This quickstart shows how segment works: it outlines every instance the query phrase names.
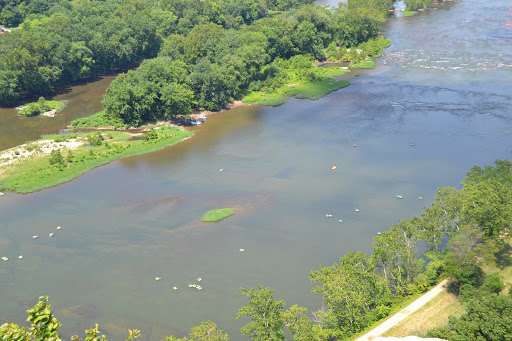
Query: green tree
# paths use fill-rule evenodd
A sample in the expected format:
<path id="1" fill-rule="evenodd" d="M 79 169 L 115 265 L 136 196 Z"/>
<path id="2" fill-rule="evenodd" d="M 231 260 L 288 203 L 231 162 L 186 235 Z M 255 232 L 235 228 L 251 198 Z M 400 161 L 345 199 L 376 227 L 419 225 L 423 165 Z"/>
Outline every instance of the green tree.
<path id="1" fill-rule="evenodd" d="M 428 336 L 454 341 L 508 341 L 512 340 L 512 296 L 485 295 L 478 299 L 470 301 L 467 306 L 465 314 L 458 318 L 450 317 L 448 325 L 445 327 L 437 328 L 428 332 Z"/>
<path id="2" fill-rule="evenodd" d="M 462 213 L 467 221 L 476 224 L 482 228 L 486 236 L 491 237 L 497 236 L 505 230 L 509 228 L 512 221 L 512 173 L 510 170 L 512 166 L 511 162 L 506 160 L 502 161 L 495 161 L 495 167 L 491 166 L 487 166 L 483 168 L 475 167 L 468 173 L 462 189 L 464 200 Z"/>
<path id="3" fill-rule="evenodd" d="M 51 166 L 52 165 L 63 166 L 64 164 L 64 160 L 60 150 L 56 149 L 55 149 L 51 151 L 50 156 L 49 162 Z"/>
<path id="4" fill-rule="evenodd" d="M 6 323 L 0 326 L 0 339 L 12 341 L 29 341 L 33 340 L 38 341 L 61 341 L 57 330 L 61 325 L 52 313 L 50 304 L 48 304 L 48 297 L 41 296 L 37 304 L 31 309 L 27 310 L 28 316 L 27 320 L 32 324 L 27 333 L 24 328 L 12 323 Z"/>
<path id="5" fill-rule="evenodd" d="M 378 269 L 391 287 L 397 293 L 401 295 L 408 295 L 408 285 L 414 282 L 415 276 L 421 272 L 424 261 L 418 257 L 416 246 L 420 238 L 420 231 L 416 225 L 418 221 L 415 219 L 410 220 L 400 220 L 398 225 L 393 225 L 389 231 L 385 231 L 381 235 L 374 238 L 373 245 L 374 253 L 372 257 Z"/>
<path id="6" fill-rule="evenodd" d="M 313 327 L 312 321 L 306 315 L 307 309 L 303 307 L 299 307 L 298 305 L 293 305 L 286 311 L 282 315 L 283 320 L 285 325 L 290 331 L 293 336 L 293 341 L 315 341 L 316 339 Z"/>
<path id="7" fill-rule="evenodd" d="M 251 301 L 246 305 L 240 308 L 236 319 L 243 317 L 249 317 L 253 320 L 241 329 L 243 335 L 249 335 L 253 341 L 276 341 L 285 339 L 285 335 L 283 331 L 284 321 L 281 313 L 285 303 L 283 300 L 275 300 L 273 296 L 273 290 L 264 287 L 260 284 L 257 289 L 252 288 L 250 289 L 241 288 L 241 293 Z"/>
<path id="8" fill-rule="evenodd" d="M 374 264 L 361 252 L 350 252 L 341 258 L 339 264 L 335 264 L 330 267 L 320 267 L 320 271 L 311 271 L 310 276 L 311 282 L 318 282 L 322 283 L 314 288 L 312 292 L 321 294 L 327 306 L 331 311 L 336 320 L 336 327 L 343 331 L 344 335 L 350 335 L 364 329 L 368 323 L 368 319 L 367 314 L 378 306 L 388 303 L 389 298 L 389 292 L 386 283 L 378 278 Z"/>
<path id="9" fill-rule="evenodd" d="M 219 330 L 217 326 L 214 322 L 210 321 L 203 321 L 200 325 L 192 328 L 190 332 L 190 341 L 229 341 L 229 336 L 221 330 Z"/>

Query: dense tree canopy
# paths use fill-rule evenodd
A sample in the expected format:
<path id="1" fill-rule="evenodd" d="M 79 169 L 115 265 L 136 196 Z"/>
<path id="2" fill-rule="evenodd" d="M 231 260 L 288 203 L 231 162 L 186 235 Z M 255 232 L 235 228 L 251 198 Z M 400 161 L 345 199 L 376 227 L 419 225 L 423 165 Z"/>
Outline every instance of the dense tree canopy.
<path id="1" fill-rule="evenodd" d="M 125 67 L 144 58 L 169 57 L 169 61 L 183 61 L 186 65 L 187 81 L 171 85 L 165 90 L 170 100 L 134 104 L 153 90 L 152 80 L 142 80 L 147 74 L 136 76 L 120 76 L 123 80 L 114 85 L 105 98 L 108 113 L 121 114 L 127 124 L 137 125 L 146 120 L 178 108 L 173 114 L 188 113 L 194 107 L 218 110 L 231 100 L 242 96 L 245 90 L 259 90 L 266 81 L 271 83 L 276 73 L 266 67 L 278 58 L 288 59 L 296 55 L 308 55 L 320 60 L 327 58 L 325 48 L 333 42 L 340 48 L 353 47 L 378 36 L 380 23 L 387 14 L 387 0 L 374 0 L 360 4 L 361 0 L 350 0 L 348 8 L 342 8 L 334 13 L 322 7 L 312 5 L 313 0 L 208 0 L 202 1 L 180 0 L 117 0 L 72 2 L 44 0 L 0 0 L 0 23 L 9 26 L 22 25 L 10 33 L 0 35 L 0 105 L 15 100 L 24 94 L 43 95 L 51 93 L 56 82 L 77 80 L 113 68 Z M 137 86 L 127 93 L 120 84 L 131 84 L 137 79 Z M 277 17 L 268 16 L 269 11 L 287 11 Z M 181 95 L 185 96 L 185 106 L 175 102 Z M 121 108 L 111 106 L 117 100 L 124 101 Z M 190 88 L 195 93 L 190 101 L 188 94 Z M 151 97 L 158 98 L 162 96 L 161 92 Z M 147 114 L 148 110 L 156 110 L 154 114 Z"/>

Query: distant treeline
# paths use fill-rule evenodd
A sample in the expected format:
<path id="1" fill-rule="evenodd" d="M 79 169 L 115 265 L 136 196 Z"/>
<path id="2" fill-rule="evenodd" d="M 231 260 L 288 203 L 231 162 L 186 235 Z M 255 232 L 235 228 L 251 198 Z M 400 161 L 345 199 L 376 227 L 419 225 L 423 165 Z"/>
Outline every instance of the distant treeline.
<path id="1" fill-rule="evenodd" d="M 125 66 L 139 60 L 156 57 L 167 58 L 153 61 L 152 67 L 163 64 L 174 70 L 172 76 L 162 71 L 162 77 L 169 79 L 166 89 L 158 89 L 155 94 L 160 102 L 168 102 L 163 106 L 157 103 L 155 115 L 162 115 L 172 108 L 182 112 L 190 105 L 210 109 L 219 109 L 230 99 L 238 97 L 244 90 L 257 89 L 285 81 L 279 71 L 279 62 L 301 54 L 312 59 L 326 59 L 325 48 L 334 42 L 338 48 L 354 47 L 378 36 L 380 23 L 387 17 L 393 0 L 350 0 L 348 5 L 333 12 L 312 4 L 312 0 L 221 0 L 213 1 L 171 0 L 55 1 L 43 0 L 27 2 L 1 0 L 0 22 L 11 27 L 23 20 L 20 28 L 0 36 L 0 104 L 6 104 L 25 94 L 44 95 L 53 92 L 53 85 L 58 82 L 81 79 L 94 73 Z M 112 87 L 110 95 L 123 83 L 140 82 L 139 71 L 136 75 L 124 75 Z M 193 92 L 191 100 L 184 103 L 173 103 L 173 97 L 189 97 L 189 91 Z M 124 113 L 110 106 L 111 100 L 106 99 L 108 110 L 119 115 Z M 161 80 L 150 80 L 153 86 L 163 87 Z M 126 95 L 133 99 L 146 94 L 140 92 Z M 127 123 L 137 124 L 137 119 L 126 118 Z M 146 119 L 144 111 L 136 115 Z"/>

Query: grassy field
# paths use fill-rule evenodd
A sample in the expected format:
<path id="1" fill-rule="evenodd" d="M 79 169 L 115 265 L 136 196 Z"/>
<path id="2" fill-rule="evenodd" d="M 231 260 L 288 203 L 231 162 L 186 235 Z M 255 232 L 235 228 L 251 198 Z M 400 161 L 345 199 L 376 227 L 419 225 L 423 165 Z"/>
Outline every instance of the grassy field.
<path id="1" fill-rule="evenodd" d="M 226 208 L 222 209 L 217 209 L 209 211 L 205 213 L 202 219 L 203 222 L 217 222 L 235 214 L 235 209 L 233 208 Z"/>
<path id="2" fill-rule="evenodd" d="M 70 181 L 75 178 L 94 168 L 119 159 L 149 153 L 173 145 L 192 135 L 191 133 L 176 127 L 161 126 L 155 129 L 157 137 L 147 141 L 143 140 L 141 136 L 135 137 L 127 132 L 108 132 L 85 134 L 60 135 L 47 137 L 43 140 L 33 142 L 29 144 L 13 148 L 11 152 L 12 157 L 0 159 L 0 182 L 0 191 L 8 190 L 20 193 L 29 193 Z M 59 150 L 61 157 L 51 165 L 51 160 L 55 161 L 49 153 L 49 150 Z M 94 146 L 90 145 L 92 138 L 97 138 L 100 134 L 100 145 Z"/>

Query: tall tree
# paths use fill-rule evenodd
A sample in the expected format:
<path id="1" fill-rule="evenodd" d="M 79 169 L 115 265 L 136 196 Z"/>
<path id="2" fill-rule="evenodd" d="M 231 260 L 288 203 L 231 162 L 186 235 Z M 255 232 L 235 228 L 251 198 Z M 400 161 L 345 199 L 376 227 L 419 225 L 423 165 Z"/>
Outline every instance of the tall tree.
<path id="1" fill-rule="evenodd" d="M 236 319 L 243 317 L 249 317 L 253 320 L 241 329 L 243 335 L 249 335 L 253 341 L 276 341 L 286 339 L 283 330 L 284 323 L 282 313 L 285 302 L 282 300 L 275 300 L 273 296 L 273 290 L 265 287 L 260 284 L 257 289 L 252 288 L 250 289 L 241 288 L 241 293 L 251 301 L 248 304 L 240 308 Z"/>
<path id="2" fill-rule="evenodd" d="M 310 276 L 311 282 L 318 282 L 322 283 L 314 288 L 312 292 L 321 294 L 328 308 L 332 311 L 332 315 L 336 318 L 337 327 L 343 331 L 346 336 L 357 332 L 363 329 L 368 323 L 367 314 L 379 305 L 384 303 L 389 297 L 389 292 L 385 283 L 377 277 L 374 264 L 361 252 L 350 252 L 341 258 L 339 264 L 335 264 L 330 267 L 320 267 L 320 271 L 311 271 Z"/>

